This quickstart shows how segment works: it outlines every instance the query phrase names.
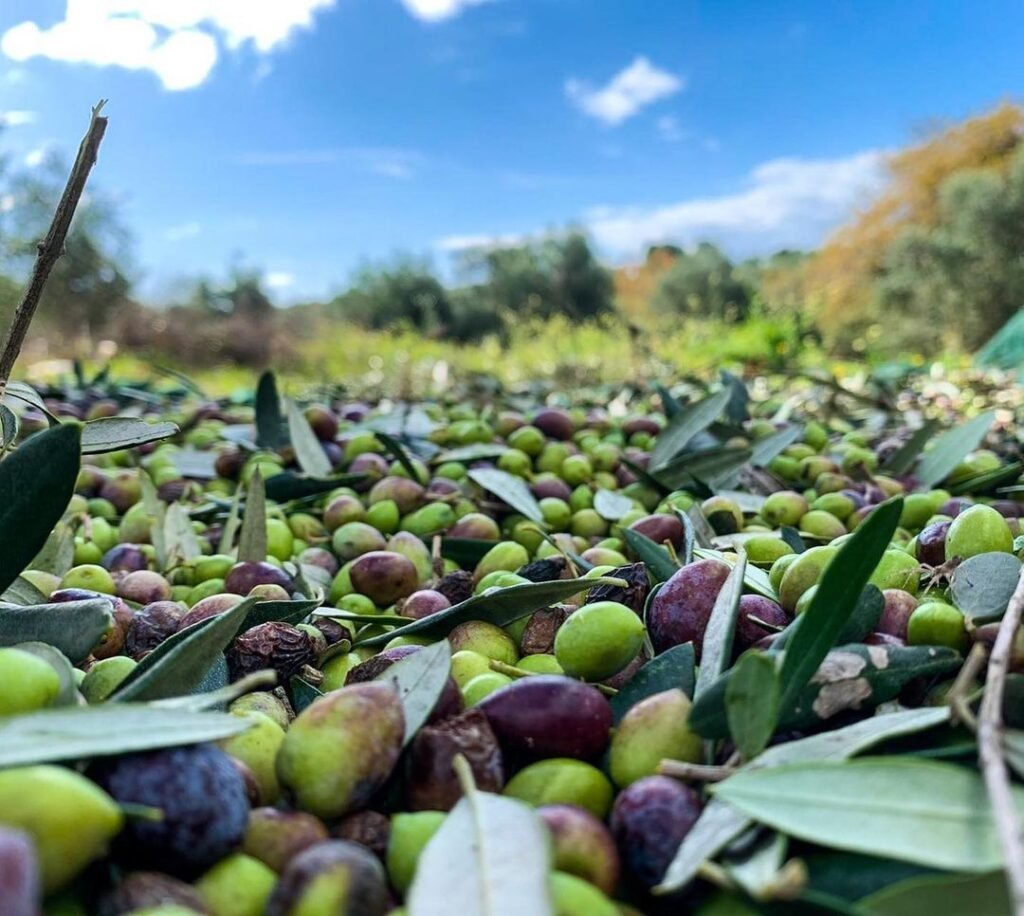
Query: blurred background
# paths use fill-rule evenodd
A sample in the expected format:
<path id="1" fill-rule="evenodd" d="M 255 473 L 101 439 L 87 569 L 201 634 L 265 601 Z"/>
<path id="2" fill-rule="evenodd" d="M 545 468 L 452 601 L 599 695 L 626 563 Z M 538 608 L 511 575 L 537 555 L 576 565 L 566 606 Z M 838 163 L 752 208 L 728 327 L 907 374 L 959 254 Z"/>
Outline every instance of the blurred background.
<path id="1" fill-rule="evenodd" d="M 39 369 L 68 357 L 173 365 L 224 389 L 268 364 L 287 376 L 387 391 L 488 371 L 508 384 L 536 378 L 572 383 L 631 379 L 655 372 L 694 373 L 726 365 L 774 371 L 829 366 L 1024 363 L 1024 327 L 1013 320 L 1024 303 L 1024 72 L 1019 65 L 1024 11 L 1017 0 L 906 2 L 705 2 L 636 0 L 3 0 L 0 4 L 0 320 L 8 321 L 95 101 L 107 97 L 110 124 L 83 208 L 50 283 L 27 353 Z"/>

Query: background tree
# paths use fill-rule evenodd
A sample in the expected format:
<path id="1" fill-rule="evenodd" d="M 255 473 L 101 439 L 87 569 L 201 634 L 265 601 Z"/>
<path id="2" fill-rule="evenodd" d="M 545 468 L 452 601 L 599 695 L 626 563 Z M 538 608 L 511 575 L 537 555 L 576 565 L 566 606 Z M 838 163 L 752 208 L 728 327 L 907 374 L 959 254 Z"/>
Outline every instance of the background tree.
<path id="1" fill-rule="evenodd" d="M 350 289 L 333 301 L 333 308 L 340 316 L 369 328 L 383 329 L 404 323 L 426 334 L 441 337 L 452 322 L 452 310 L 448 292 L 431 271 L 428 263 L 403 257 L 392 264 L 365 267 L 357 275 Z"/>
<path id="2" fill-rule="evenodd" d="M 691 252 L 682 252 L 662 277 L 652 301 L 654 310 L 664 315 L 712 319 L 733 323 L 744 320 L 749 313 L 751 301 L 751 289 L 743 282 L 730 259 L 712 243 L 702 242 Z"/>

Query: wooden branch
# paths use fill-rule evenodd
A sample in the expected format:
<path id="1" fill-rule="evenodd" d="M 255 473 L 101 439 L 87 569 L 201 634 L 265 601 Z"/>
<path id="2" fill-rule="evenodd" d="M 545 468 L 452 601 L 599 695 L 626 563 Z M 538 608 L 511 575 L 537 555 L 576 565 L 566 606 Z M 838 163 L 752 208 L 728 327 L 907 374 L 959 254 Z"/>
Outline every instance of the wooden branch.
<path id="1" fill-rule="evenodd" d="M 1013 795 L 1003 747 L 1003 720 L 1002 713 L 1007 675 L 1013 646 L 1024 612 L 1024 569 L 999 627 L 988 665 L 986 685 L 978 722 L 979 757 L 1004 858 L 1005 871 L 1016 916 L 1024 916 L 1024 834 Z"/>
<path id="2" fill-rule="evenodd" d="M 93 108 L 89 128 L 81 143 L 67 183 L 46 236 L 37 246 L 38 252 L 29 282 L 14 315 L 0 358 L 0 396 L 6 386 L 41 298 L 48 277 L 53 267 L 64 251 L 65 239 L 91 170 L 96 161 L 99 147 L 107 126 L 107 118 L 99 116 L 106 100 L 102 100 Z"/>

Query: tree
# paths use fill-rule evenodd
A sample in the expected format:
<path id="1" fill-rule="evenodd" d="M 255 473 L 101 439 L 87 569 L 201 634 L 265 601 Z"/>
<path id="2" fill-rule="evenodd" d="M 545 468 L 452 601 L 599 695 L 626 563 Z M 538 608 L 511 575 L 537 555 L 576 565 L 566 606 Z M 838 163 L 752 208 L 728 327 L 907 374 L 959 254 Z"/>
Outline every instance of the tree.
<path id="1" fill-rule="evenodd" d="M 1024 108 L 1005 103 L 992 111 L 935 134 L 888 159 L 889 182 L 877 199 L 850 223 L 834 233 L 808 266 L 807 280 L 811 298 L 821 302 L 821 324 L 835 338 L 849 337 L 849 327 L 868 321 L 875 298 L 874 282 L 887 258 L 890 247 L 910 227 L 935 228 L 941 217 L 940 189 L 948 178 L 965 169 L 982 169 L 996 176 L 1005 175 L 1024 131 Z"/>
<path id="2" fill-rule="evenodd" d="M 350 289 L 333 300 L 332 306 L 342 317 L 372 329 L 385 329 L 404 323 L 426 334 L 442 336 L 452 320 L 452 311 L 448 293 L 426 264 L 406 258 L 399 258 L 393 265 L 367 266 L 360 271 Z"/>
<path id="3" fill-rule="evenodd" d="M 741 321 L 748 316 L 752 292 L 739 278 L 731 261 L 713 243 L 701 242 L 693 252 L 685 252 L 678 256 L 670 268 L 664 273 L 651 303 L 655 310 L 666 315 L 716 319 L 732 323 Z"/>

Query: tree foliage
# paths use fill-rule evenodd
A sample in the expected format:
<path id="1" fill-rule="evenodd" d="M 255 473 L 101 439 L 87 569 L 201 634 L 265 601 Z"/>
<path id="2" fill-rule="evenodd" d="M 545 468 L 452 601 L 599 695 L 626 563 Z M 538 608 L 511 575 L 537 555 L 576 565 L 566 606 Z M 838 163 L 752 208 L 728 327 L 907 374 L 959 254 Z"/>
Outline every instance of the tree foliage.
<path id="1" fill-rule="evenodd" d="M 712 319 L 734 324 L 743 320 L 750 314 L 751 290 L 740 277 L 732 261 L 712 243 L 702 242 L 692 252 L 680 252 L 671 267 L 664 273 L 652 300 L 653 309 L 663 315 Z"/>

